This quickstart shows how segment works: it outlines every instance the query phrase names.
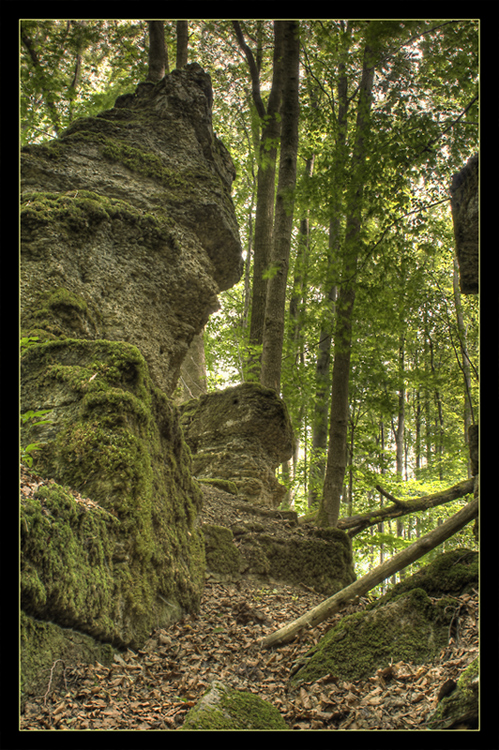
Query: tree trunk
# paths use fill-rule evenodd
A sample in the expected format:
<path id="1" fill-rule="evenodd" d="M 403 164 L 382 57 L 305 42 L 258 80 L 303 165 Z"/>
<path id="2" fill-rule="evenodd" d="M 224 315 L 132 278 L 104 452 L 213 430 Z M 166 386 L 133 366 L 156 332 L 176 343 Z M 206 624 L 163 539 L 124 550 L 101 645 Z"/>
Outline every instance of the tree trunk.
<path id="1" fill-rule="evenodd" d="M 258 64 L 246 42 L 239 22 L 234 20 L 233 25 L 238 42 L 247 60 L 252 83 L 252 96 L 254 105 L 262 127 L 258 157 L 257 198 L 254 233 L 254 246 L 251 313 L 249 339 L 250 354 L 247 366 L 249 379 L 259 380 L 261 361 L 260 349 L 262 345 L 267 291 L 267 283 L 266 273 L 269 267 L 273 232 L 275 184 L 275 173 L 277 154 L 276 144 L 280 134 L 280 122 L 279 117 L 282 93 L 283 67 L 283 28 L 281 22 L 274 22 L 274 49 L 272 85 L 266 109 L 261 97 Z"/>
<path id="2" fill-rule="evenodd" d="M 165 40 L 164 21 L 148 21 L 149 33 L 148 70 L 147 80 L 156 83 L 163 79 L 168 72 L 168 58 Z"/>
<path id="3" fill-rule="evenodd" d="M 469 427 L 474 421 L 473 406 L 471 396 L 471 380 L 470 365 L 466 343 L 466 333 L 463 316 L 460 287 L 459 278 L 459 266 L 456 256 L 454 260 L 453 283 L 454 297 L 460 346 L 461 361 L 460 364 L 463 376 L 465 394 L 464 401 L 464 439 L 467 446 L 469 442 Z M 468 456 L 468 476 L 472 476 L 471 462 Z"/>
<path id="4" fill-rule="evenodd" d="M 180 378 L 180 382 L 182 386 L 182 402 L 193 398 L 197 398 L 207 392 L 206 364 L 205 359 L 204 341 L 203 332 L 198 335 L 194 336 L 190 346 L 181 367 Z"/>
<path id="5" fill-rule="evenodd" d="M 338 102 L 336 153 L 332 171 L 334 183 L 331 190 L 330 205 L 329 241 L 326 277 L 324 285 L 324 314 L 319 339 L 315 378 L 314 414 L 312 428 L 312 450 L 310 472 L 311 479 L 308 500 L 309 507 L 320 500 L 325 471 L 328 429 L 328 415 L 330 404 L 330 369 L 332 336 L 337 295 L 337 260 L 340 252 L 341 218 L 343 212 L 342 199 L 342 190 L 345 180 L 347 118 L 349 101 L 348 96 L 348 81 L 346 73 L 346 64 L 350 43 L 350 28 L 347 23 L 346 32 L 343 36 L 343 50 L 338 63 L 338 84 L 337 88 Z"/>
<path id="6" fill-rule="evenodd" d="M 262 348 L 261 384 L 280 393 L 286 293 L 293 220 L 294 191 L 296 184 L 296 168 L 298 145 L 299 103 L 299 21 L 282 21 L 283 28 L 284 44 L 283 66 L 284 72 L 281 123 L 281 137 L 279 171 L 271 261 L 271 276 L 268 281 Z"/>
<path id="7" fill-rule="evenodd" d="M 478 498 L 469 503 L 456 514 L 425 536 L 420 538 L 411 545 L 370 572 L 350 585 L 307 612 L 299 618 L 263 639 L 261 645 L 265 648 L 270 648 L 290 642 L 305 629 L 311 629 L 340 610 L 356 597 L 364 595 L 373 588 L 384 580 L 407 566 L 427 553 L 458 532 L 472 520 L 478 516 Z"/>
<path id="8" fill-rule="evenodd" d="M 389 507 L 382 506 L 378 509 L 347 518 L 342 518 L 338 523 L 338 528 L 345 530 L 349 529 L 349 536 L 353 537 L 368 527 L 380 523 L 384 520 L 391 518 L 397 518 L 443 504 L 472 493 L 474 489 L 474 477 L 461 482 L 444 491 L 421 497 L 402 501 L 396 499 L 378 485 L 376 488 L 380 494 L 390 500 L 393 504 Z"/>
<path id="9" fill-rule="evenodd" d="M 189 38 L 188 24 L 188 20 L 178 20 L 176 23 L 177 40 L 176 63 L 176 68 L 179 69 L 185 66 L 188 61 L 188 36 Z"/>
<path id="10" fill-rule="evenodd" d="M 360 236 L 366 150 L 365 141 L 369 131 L 373 81 L 374 77 L 373 55 L 370 45 L 366 42 L 357 114 L 355 143 L 352 159 L 352 179 L 348 197 L 347 209 L 348 213 L 347 218 L 341 286 L 336 306 L 336 323 L 334 341 L 334 352 L 328 452 L 322 500 L 317 521 L 322 525 L 333 527 L 337 525 L 346 466 L 346 452 L 348 421 L 348 399 L 353 313 L 355 297 L 357 262 L 361 240 Z"/>

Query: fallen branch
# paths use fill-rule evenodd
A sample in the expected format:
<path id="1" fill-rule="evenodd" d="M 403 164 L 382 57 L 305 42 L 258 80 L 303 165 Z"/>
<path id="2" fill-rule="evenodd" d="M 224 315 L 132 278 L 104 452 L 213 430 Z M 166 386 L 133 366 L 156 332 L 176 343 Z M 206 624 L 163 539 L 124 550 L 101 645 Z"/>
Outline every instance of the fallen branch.
<path id="1" fill-rule="evenodd" d="M 392 507 L 381 508 L 361 514 L 338 520 L 338 529 L 347 530 L 351 538 L 368 527 L 379 523 L 389 518 L 394 518 L 420 511 L 443 504 L 472 493 L 474 490 L 475 478 L 473 477 L 457 484 L 443 491 L 426 496 L 410 499 L 403 501 L 397 499 L 377 485 L 376 489 L 393 503 Z"/>
<path id="2" fill-rule="evenodd" d="M 478 515 L 478 497 L 465 506 L 457 513 L 441 525 L 364 576 L 307 612 L 299 618 L 264 638 L 261 643 L 262 647 L 268 648 L 284 644 L 292 640 L 304 629 L 314 627 L 343 608 L 346 604 L 356 597 L 363 595 L 387 578 L 404 568 L 458 532 Z"/>

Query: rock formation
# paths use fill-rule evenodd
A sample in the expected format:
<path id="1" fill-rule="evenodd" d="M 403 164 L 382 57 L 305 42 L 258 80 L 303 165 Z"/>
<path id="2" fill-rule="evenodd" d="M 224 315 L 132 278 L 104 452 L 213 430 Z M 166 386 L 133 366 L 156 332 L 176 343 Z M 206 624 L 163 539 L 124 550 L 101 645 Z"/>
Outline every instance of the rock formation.
<path id="1" fill-rule="evenodd" d="M 186 440 L 193 454 L 193 469 L 195 477 L 229 480 L 236 486 L 240 497 L 254 504 L 274 508 L 278 507 L 284 498 L 286 490 L 275 478 L 275 468 L 293 455 L 293 430 L 285 404 L 273 391 L 252 383 L 246 383 L 222 391 L 208 394 L 181 404 L 182 420 Z"/>
<path id="2" fill-rule="evenodd" d="M 470 158 L 462 170 L 453 177 L 450 190 L 451 194 L 451 206 L 453 219 L 456 249 L 460 273 L 460 287 L 462 292 L 466 294 L 477 294 L 479 290 L 479 258 L 478 237 L 479 213 L 479 192 L 478 169 L 479 158 L 477 154 Z"/>
<path id="3" fill-rule="evenodd" d="M 119 98 L 112 110 L 74 122 L 57 141 L 23 148 L 21 163 L 22 199 L 22 264 L 21 268 L 22 322 L 23 332 L 55 338 L 104 339 L 134 343 L 146 359 L 154 383 L 170 394 L 176 386 L 180 365 L 195 334 L 199 334 L 209 316 L 218 306 L 217 293 L 237 283 L 242 271 L 242 259 L 236 218 L 229 190 L 235 174 L 229 154 L 211 130 L 211 80 L 196 63 L 173 72 L 157 84 L 140 83 L 135 93 Z"/>
<path id="4" fill-rule="evenodd" d="M 29 419 L 23 427 L 22 444 L 42 442 L 34 467 L 40 476 L 35 491 L 24 494 L 21 501 L 23 640 L 24 653 L 32 654 L 37 622 L 50 620 L 64 634 L 79 632 L 116 645 L 137 647 L 152 630 L 198 608 L 204 582 L 204 537 L 196 525 L 202 494 L 192 478 L 191 460 L 171 398 L 185 352 L 218 303 L 216 293 L 233 285 L 241 275 L 242 263 L 237 224 L 229 189 L 235 173 L 229 154 L 213 134 L 211 123 L 211 86 L 209 77 L 195 64 L 173 72 L 157 84 L 140 83 L 134 93 L 118 99 L 113 109 L 75 122 L 58 140 L 23 148 L 21 163 L 22 188 L 21 335 L 39 337 L 22 355 L 21 412 L 49 409 L 49 424 L 37 425 Z"/>

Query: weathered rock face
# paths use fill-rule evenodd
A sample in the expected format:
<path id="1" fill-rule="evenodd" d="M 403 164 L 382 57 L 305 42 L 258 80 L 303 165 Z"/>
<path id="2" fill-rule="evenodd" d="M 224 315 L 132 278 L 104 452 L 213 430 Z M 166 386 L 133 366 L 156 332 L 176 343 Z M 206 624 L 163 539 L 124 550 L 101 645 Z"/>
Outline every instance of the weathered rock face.
<path id="1" fill-rule="evenodd" d="M 479 290 L 478 232 L 479 210 L 478 153 L 470 158 L 464 168 L 453 177 L 451 188 L 451 205 L 454 227 L 456 250 L 460 272 L 460 287 L 462 292 L 466 294 L 477 294 Z"/>
<path id="2" fill-rule="evenodd" d="M 320 529 L 313 525 L 298 523 L 298 514 L 288 510 L 279 511 L 253 505 L 209 484 L 202 483 L 203 507 L 200 516 L 205 542 L 207 574 L 224 579 L 237 580 L 243 577 L 269 584 L 277 582 L 311 587 L 325 596 L 330 596 L 356 581 L 350 537 L 343 531 L 338 529 Z"/>
<path id="3" fill-rule="evenodd" d="M 117 340 L 136 344 L 148 363 L 154 383 L 170 394 L 174 390 L 182 360 L 195 334 L 199 334 L 210 313 L 218 308 L 217 293 L 237 283 L 242 271 L 241 249 L 230 189 L 235 173 L 229 154 L 212 133 L 210 77 L 195 63 L 166 76 L 159 84 L 140 83 L 135 93 L 119 98 L 113 109 L 75 122 L 58 140 L 24 148 L 21 156 L 22 205 L 21 323 L 23 332 L 49 337 Z"/>
<path id="4" fill-rule="evenodd" d="M 293 455 L 293 430 L 284 402 L 271 390 L 252 383 L 246 383 L 241 385 L 205 395 L 182 404 L 181 409 L 185 438 L 193 454 L 193 474 L 199 478 L 216 478 L 233 481 L 238 490 L 238 495 L 253 504 L 277 508 L 284 498 L 286 490 L 275 478 L 275 468 Z"/>

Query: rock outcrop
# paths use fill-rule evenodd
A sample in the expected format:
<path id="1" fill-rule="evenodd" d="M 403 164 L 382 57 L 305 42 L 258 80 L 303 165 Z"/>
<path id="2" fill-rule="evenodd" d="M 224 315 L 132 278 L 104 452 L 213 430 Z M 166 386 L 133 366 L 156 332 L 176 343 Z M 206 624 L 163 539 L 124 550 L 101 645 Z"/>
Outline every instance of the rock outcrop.
<path id="1" fill-rule="evenodd" d="M 260 581 L 265 584 L 276 582 L 308 587 L 329 597 L 354 582 L 356 578 L 353 561 L 351 540 L 345 532 L 339 529 L 322 529 L 310 524 L 299 524 L 297 512 L 286 510 L 275 510 L 250 504 L 210 484 L 202 483 L 201 487 L 203 495 L 203 506 L 200 519 L 205 541 L 207 576 L 236 581 L 242 578 Z"/>
<path id="2" fill-rule="evenodd" d="M 239 280 L 242 264 L 237 224 L 229 189 L 235 173 L 229 154 L 213 134 L 211 123 L 211 86 L 209 77 L 195 64 L 173 72 L 157 84 L 140 83 L 135 93 L 118 99 L 113 109 L 75 122 L 58 140 L 23 148 L 21 163 L 22 191 L 21 334 L 38 338 L 21 356 L 21 411 L 49 410 L 47 425 L 27 420 L 21 433 L 22 446 L 40 441 L 34 468 L 41 478 L 36 490 L 21 497 L 22 562 L 21 599 L 26 618 L 23 633 L 24 654 L 48 646 L 37 642 L 38 622 L 51 621 L 57 631 L 52 656 L 62 653 L 59 642 L 77 632 L 114 645 L 138 647 L 154 627 L 166 626 L 185 613 L 198 610 L 204 584 L 204 538 L 197 525 L 202 493 L 192 478 L 191 459 L 172 399 L 184 353 L 217 305 L 217 294 Z"/>
<path id="3" fill-rule="evenodd" d="M 255 383 L 244 384 L 209 394 L 188 401 L 181 405 L 182 421 L 186 440 L 193 454 L 193 469 L 195 477 L 229 480 L 237 487 L 238 496 L 254 504 L 274 508 L 278 507 L 284 498 L 287 489 L 275 479 L 275 468 L 293 455 L 293 430 L 285 404 L 272 390 L 263 388 Z"/>
<path id="4" fill-rule="evenodd" d="M 451 206 L 453 219 L 457 258 L 459 265 L 461 291 L 466 294 L 477 294 L 479 290 L 479 249 L 478 245 L 479 205 L 479 185 L 478 172 L 479 158 L 477 154 L 470 158 L 461 171 L 454 175 L 451 185 Z"/>
<path id="5" fill-rule="evenodd" d="M 209 316 L 218 306 L 217 293 L 237 283 L 243 269 L 237 223 L 229 191 L 235 174 L 230 156 L 211 129 L 211 79 L 196 63 L 172 72 L 157 84 L 140 83 L 135 93 L 119 98 L 113 109 L 74 122 L 57 141 L 23 148 L 21 158 L 22 209 L 21 322 L 23 333 L 53 338 L 107 339 L 135 344 L 146 359 L 154 383 L 167 393 L 173 392 L 183 358 L 194 336 L 200 333 Z"/>

